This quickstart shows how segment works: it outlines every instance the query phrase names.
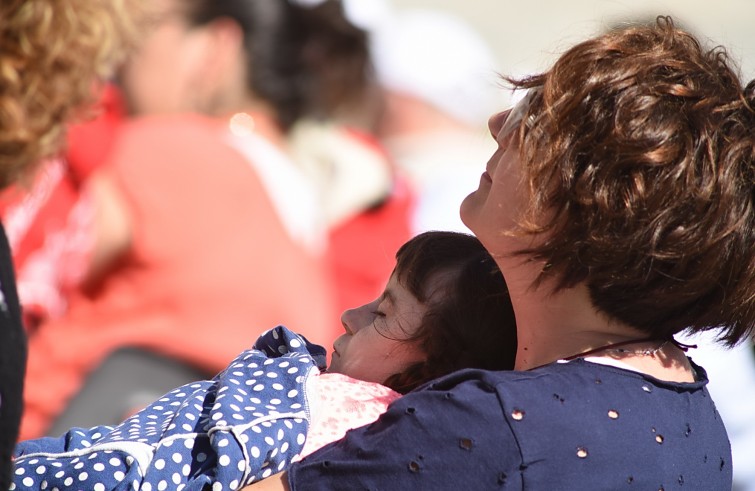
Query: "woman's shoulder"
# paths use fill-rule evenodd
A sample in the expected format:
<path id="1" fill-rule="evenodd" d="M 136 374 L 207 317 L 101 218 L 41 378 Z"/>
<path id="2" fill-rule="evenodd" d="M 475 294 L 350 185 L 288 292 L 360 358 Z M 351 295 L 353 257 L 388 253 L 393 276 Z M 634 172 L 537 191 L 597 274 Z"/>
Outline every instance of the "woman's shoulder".
<path id="1" fill-rule="evenodd" d="M 525 371 L 492 371 L 472 369 L 461 370 L 433 381 L 423 386 L 422 390 L 459 390 L 463 387 L 474 386 L 484 392 L 494 391 L 508 393 L 541 395 L 544 390 L 555 390 L 560 388 L 573 393 L 591 393 L 598 390 L 604 393 L 624 393 L 628 389 L 636 389 L 643 393 L 664 392 L 675 394 L 682 392 L 695 393 L 703 391 L 708 382 L 707 375 L 704 369 L 690 361 L 696 375 L 696 381 L 691 383 L 668 382 L 631 370 L 615 366 L 596 363 L 581 359 L 568 362 L 556 362 L 536 369 Z"/>
<path id="2" fill-rule="evenodd" d="M 630 370 L 579 360 L 569 362 L 555 363 L 531 371 L 506 371 L 462 370 L 436 380 L 416 390 L 417 399 L 454 398 L 471 411 L 502 414 L 503 418 L 513 425 L 523 421 L 537 421 L 537 427 L 552 427 L 553 431 L 579 432 L 583 426 L 612 425 L 617 430 L 642 427 L 650 431 L 653 420 L 660 426 L 672 423 L 676 431 L 683 434 L 687 427 L 680 427 L 679 416 L 685 418 L 685 423 L 704 426 L 716 437 L 725 434 L 713 402 L 706 388 L 707 378 L 703 369 L 695 365 L 699 379 L 692 383 L 667 382 Z M 632 425 L 624 427 L 623 423 L 629 419 Z M 538 431 L 534 437 L 544 434 Z"/>
<path id="3" fill-rule="evenodd" d="M 518 488 L 526 481 L 528 489 L 617 489 L 630 485 L 644 489 L 668 488 L 690 482 L 703 489 L 724 489 L 731 484 L 731 460 L 726 433 L 704 386 L 684 394 L 637 374 L 580 360 L 525 372 L 505 371 L 462 370 L 434 381 L 396 400 L 376 423 L 348 433 L 343 443 L 332 444 L 291 469 L 292 484 L 319 478 L 326 489 L 329 476 L 341 484 L 345 476 L 362 486 L 410 487 L 395 484 L 409 476 L 415 488 L 418 471 L 425 485 L 446 488 L 452 482 L 481 488 L 497 481 Z M 354 475 L 354 460 L 360 460 L 359 473 Z M 469 469 L 481 469 L 470 474 Z"/>
<path id="4" fill-rule="evenodd" d="M 696 383 L 675 383 L 661 381 L 640 373 L 581 360 L 565 363 L 556 363 L 530 371 L 491 372 L 476 370 L 463 370 L 423 387 L 421 391 L 438 391 L 446 398 L 453 398 L 467 413 L 487 415 L 488 424 L 492 425 L 491 410 L 500 415 L 496 421 L 504 421 L 522 455 L 528 481 L 536 484 L 533 489 L 549 488 L 555 475 L 563 477 L 565 489 L 586 481 L 580 469 L 591 476 L 588 481 L 599 487 L 618 487 L 628 484 L 655 486 L 662 482 L 667 487 L 683 482 L 705 483 L 706 489 L 718 489 L 719 482 L 726 482 L 731 472 L 731 457 L 726 431 L 706 388 L 705 371 L 697 370 L 700 378 Z M 411 403 L 410 395 L 398 400 L 405 404 Z"/>

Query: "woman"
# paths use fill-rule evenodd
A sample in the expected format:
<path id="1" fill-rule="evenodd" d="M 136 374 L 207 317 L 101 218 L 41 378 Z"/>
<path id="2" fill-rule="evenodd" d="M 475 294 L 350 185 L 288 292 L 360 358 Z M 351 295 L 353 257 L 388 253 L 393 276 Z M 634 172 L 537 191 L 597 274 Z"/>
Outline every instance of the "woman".
<path id="1" fill-rule="evenodd" d="M 675 28 L 669 18 L 661 18 L 655 26 L 632 27 L 607 33 L 573 47 L 547 73 L 514 84 L 531 89 L 530 95 L 511 111 L 492 117 L 489 126 L 498 146 L 476 190 L 462 203 L 462 217 L 498 262 L 508 284 L 517 321 L 518 343 L 515 372 L 463 371 L 438 380 L 394 403 L 380 420 L 311 455 L 281 475 L 250 489 L 455 489 L 463 486 L 472 489 L 668 489 L 688 483 L 699 489 L 731 489 L 731 456 L 726 432 L 706 389 L 706 372 L 690 360 L 672 337 L 677 332 L 716 330 L 725 343 L 734 344 L 752 332 L 755 325 L 753 232 L 755 217 L 752 189 L 755 166 L 753 161 L 754 85 L 743 89 L 722 50 L 704 51 L 692 36 Z"/>

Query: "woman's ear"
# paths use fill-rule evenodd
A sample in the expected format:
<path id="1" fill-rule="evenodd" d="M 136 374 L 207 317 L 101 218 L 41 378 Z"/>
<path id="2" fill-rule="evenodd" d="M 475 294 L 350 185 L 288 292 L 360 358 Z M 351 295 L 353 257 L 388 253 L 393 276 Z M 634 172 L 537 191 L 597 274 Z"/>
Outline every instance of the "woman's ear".
<path id="1" fill-rule="evenodd" d="M 220 114 L 237 109 L 247 92 L 246 74 L 247 70 L 243 31 L 237 22 L 229 18 L 222 17 L 215 20 L 202 27 L 197 40 L 195 65 L 198 110 L 212 114 Z"/>

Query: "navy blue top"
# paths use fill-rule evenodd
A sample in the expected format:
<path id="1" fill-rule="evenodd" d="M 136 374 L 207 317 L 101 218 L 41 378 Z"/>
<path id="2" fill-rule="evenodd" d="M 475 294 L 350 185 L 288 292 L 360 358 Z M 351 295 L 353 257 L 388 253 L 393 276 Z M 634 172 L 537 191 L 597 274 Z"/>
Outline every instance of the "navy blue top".
<path id="1" fill-rule="evenodd" d="M 327 489 L 360 489 L 383 490 L 410 489 L 501 489 L 561 490 L 622 489 L 663 490 L 679 489 L 732 490 L 731 451 L 724 426 L 706 389 L 707 374 L 695 364 L 697 383 L 669 383 L 629 370 L 578 359 L 567 363 L 555 363 L 527 372 L 493 372 L 466 370 L 444 377 L 397 400 L 376 423 L 349 432 L 343 440 L 330 444 L 290 467 L 289 482 L 292 490 Z"/>

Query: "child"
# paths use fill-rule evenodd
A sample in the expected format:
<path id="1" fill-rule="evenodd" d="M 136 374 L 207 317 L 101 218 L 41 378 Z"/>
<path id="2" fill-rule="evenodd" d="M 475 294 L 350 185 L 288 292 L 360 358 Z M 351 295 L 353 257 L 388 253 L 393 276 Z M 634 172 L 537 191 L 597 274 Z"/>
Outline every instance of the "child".
<path id="1" fill-rule="evenodd" d="M 453 232 L 428 232 L 411 239 L 396 253 L 397 264 L 382 295 L 370 304 L 344 312 L 342 322 L 346 333 L 335 341 L 331 364 L 326 373 L 319 373 L 325 359 L 325 350 L 280 326 L 262 335 L 252 350 L 246 351 L 211 381 L 198 382 L 176 389 L 115 428 L 102 426 L 87 430 L 73 429 L 59 439 L 46 438 L 18 444 L 14 489 L 38 489 L 76 486 L 88 489 L 202 489 L 206 485 L 216 489 L 234 489 L 284 469 L 293 460 L 343 436 L 348 429 L 371 423 L 395 398 L 437 377 L 462 368 L 512 369 L 516 347 L 514 319 L 503 278 L 488 253 L 474 237 Z"/>

